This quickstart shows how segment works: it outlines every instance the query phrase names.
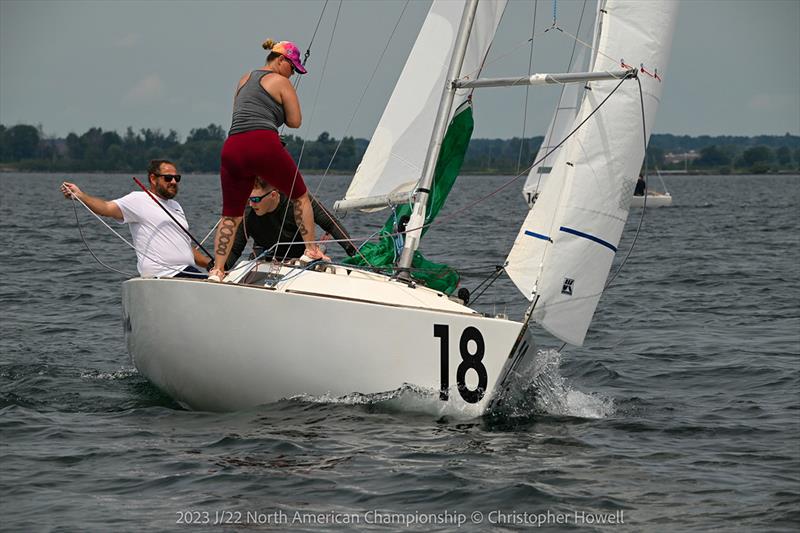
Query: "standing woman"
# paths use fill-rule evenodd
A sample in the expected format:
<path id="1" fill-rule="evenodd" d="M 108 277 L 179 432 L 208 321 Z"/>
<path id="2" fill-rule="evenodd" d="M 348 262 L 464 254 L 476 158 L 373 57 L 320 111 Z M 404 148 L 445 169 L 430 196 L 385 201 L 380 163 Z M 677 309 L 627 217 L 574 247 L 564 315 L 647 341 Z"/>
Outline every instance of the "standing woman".
<path id="1" fill-rule="evenodd" d="M 260 176 L 294 201 L 293 215 L 305 244 L 305 255 L 313 259 L 328 259 L 315 243 L 313 211 L 305 183 L 292 158 L 282 144 L 278 135 L 278 129 L 283 123 L 292 128 L 300 127 L 302 119 L 298 97 L 289 79 L 293 73 L 306 74 L 306 70 L 301 63 L 299 49 L 294 43 L 287 41 L 275 42 L 271 38 L 261 45 L 269 52 L 265 66 L 247 73 L 240 79 L 234 98 L 232 124 L 221 154 L 221 177 L 223 208 L 221 221 L 215 237 L 215 261 L 209 279 L 220 281 L 224 276 L 224 266 L 231 251 L 236 233 L 256 176 Z"/>

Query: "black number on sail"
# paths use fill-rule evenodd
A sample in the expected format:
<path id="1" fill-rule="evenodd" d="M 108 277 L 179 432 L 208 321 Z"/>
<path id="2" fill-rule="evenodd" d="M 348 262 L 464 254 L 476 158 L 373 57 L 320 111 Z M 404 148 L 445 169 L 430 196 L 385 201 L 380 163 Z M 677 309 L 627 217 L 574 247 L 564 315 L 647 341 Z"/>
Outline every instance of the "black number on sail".
<path id="1" fill-rule="evenodd" d="M 485 343 L 481 333 L 477 328 L 470 326 L 463 331 L 459 344 L 462 361 L 456 370 L 457 386 L 461 396 L 467 403 L 477 403 L 482 399 L 488 384 L 488 373 L 482 362 L 485 352 Z M 442 324 L 434 324 L 434 336 L 440 339 L 440 400 L 445 401 L 449 400 L 449 326 Z M 478 386 L 474 389 L 469 389 L 466 383 L 466 375 L 469 370 L 474 370 L 478 377 Z M 475 342 L 475 352 L 471 353 L 468 346 L 470 341 Z"/>

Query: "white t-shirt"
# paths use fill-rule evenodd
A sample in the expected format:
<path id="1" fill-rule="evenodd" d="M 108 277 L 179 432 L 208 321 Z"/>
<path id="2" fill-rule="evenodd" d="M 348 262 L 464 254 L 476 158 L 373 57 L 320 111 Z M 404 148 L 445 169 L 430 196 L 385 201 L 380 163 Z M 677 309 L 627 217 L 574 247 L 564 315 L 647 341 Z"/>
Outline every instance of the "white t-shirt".
<path id="1" fill-rule="evenodd" d="M 189 265 L 196 266 L 189 238 L 145 191 L 135 191 L 114 201 L 123 213 L 123 222 L 129 225 L 137 256 L 137 269 L 142 277 L 171 277 Z M 182 208 L 177 201 L 159 199 L 162 205 L 188 230 L 188 224 Z"/>

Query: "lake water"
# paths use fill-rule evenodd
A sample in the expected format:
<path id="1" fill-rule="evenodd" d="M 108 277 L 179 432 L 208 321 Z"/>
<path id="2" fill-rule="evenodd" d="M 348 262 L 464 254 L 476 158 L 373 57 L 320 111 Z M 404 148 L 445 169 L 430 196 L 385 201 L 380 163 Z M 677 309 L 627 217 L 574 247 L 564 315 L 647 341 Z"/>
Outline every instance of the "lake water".
<path id="1" fill-rule="evenodd" d="M 244 530 L 319 531 L 338 529 L 385 531 L 585 530 L 662 531 L 755 530 L 796 532 L 800 517 L 800 178 L 796 176 L 665 176 L 674 206 L 648 210 L 629 260 L 602 299 L 583 348 L 567 347 L 533 327 L 548 364 L 549 389 L 532 411 L 514 419 L 461 419 L 435 416 L 412 392 L 391 402 L 287 400 L 245 412 L 218 414 L 185 411 L 150 385 L 129 363 L 121 326 L 120 275 L 99 266 L 84 247 L 71 203 L 57 191 L 63 176 L 1 174 L 0 297 L 0 528 L 13 531 L 197 530 Z M 474 288 L 505 258 L 525 211 L 518 182 L 468 211 L 458 211 L 506 183 L 507 177 L 464 177 L 442 215 L 452 214 L 423 241 L 429 257 L 464 269 L 463 287 Z M 215 176 L 187 176 L 178 195 L 196 235 L 203 237 L 218 215 L 219 187 Z M 78 204 L 78 216 L 86 241 L 101 260 L 120 271 L 136 272 L 133 252 Z M 91 194 L 114 199 L 136 188 L 129 176 L 78 175 L 69 177 Z M 520 316 L 525 303 L 507 280 L 498 282 L 479 300 L 478 308 Z M 329 203 L 347 187 L 345 177 L 308 180 Z M 344 219 L 353 236 L 368 236 L 387 215 Z M 627 253 L 642 212 L 633 210 L 618 256 Z M 128 239 L 127 228 L 111 222 Z"/>

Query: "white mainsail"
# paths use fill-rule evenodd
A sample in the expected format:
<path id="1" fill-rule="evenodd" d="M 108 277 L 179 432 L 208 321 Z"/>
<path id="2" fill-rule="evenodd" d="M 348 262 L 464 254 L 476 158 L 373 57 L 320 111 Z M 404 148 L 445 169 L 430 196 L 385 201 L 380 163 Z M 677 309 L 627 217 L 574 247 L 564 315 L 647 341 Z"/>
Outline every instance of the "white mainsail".
<path id="1" fill-rule="evenodd" d="M 538 297 L 532 317 L 548 331 L 565 342 L 581 345 L 602 292 L 626 221 L 635 180 L 645 155 L 645 139 L 649 139 L 662 91 L 662 77 L 667 67 L 678 5 L 676 1 L 609 0 L 604 6 L 600 22 L 602 26 L 593 72 L 609 71 L 628 65 L 644 69 L 639 73 L 644 102 L 644 128 L 637 80 L 626 80 L 599 110 L 562 146 L 548 181 L 520 230 L 507 260 L 506 271 L 519 290 L 530 300 Z M 620 82 L 615 81 L 591 82 L 576 120 L 583 121 Z"/>
<path id="2" fill-rule="evenodd" d="M 559 101 L 533 162 L 539 162 L 530 169 L 528 177 L 522 189 L 523 196 L 531 208 L 543 188 L 558 153 L 557 149 L 548 155 L 558 143 L 562 141 L 573 128 L 585 87 L 576 83 L 562 85 Z M 586 48 L 575 40 L 568 64 L 566 72 L 584 72 L 588 70 L 590 58 Z M 585 2 L 577 26 L 576 36 L 584 42 L 588 42 L 595 27 L 594 21 L 600 15 L 598 2 L 595 19 L 586 15 L 588 2 Z M 592 19 L 589 23 L 586 19 Z"/>
<path id="3" fill-rule="evenodd" d="M 376 130 L 344 198 L 336 203 L 336 209 L 343 211 L 366 204 L 378 209 L 386 207 L 391 196 L 392 201 L 407 201 L 407 193 L 411 192 L 420 178 L 428 145 L 429 145 L 447 71 L 465 4 L 465 0 L 436 0 L 432 5 Z M 506 4 L 505 0 L 479 3 L 461 72 L 463 78 L 473 79 L 478 77 Z M 457 91 L 451 110 L 458 109 L 471 93 L 470 88 Z"/>

